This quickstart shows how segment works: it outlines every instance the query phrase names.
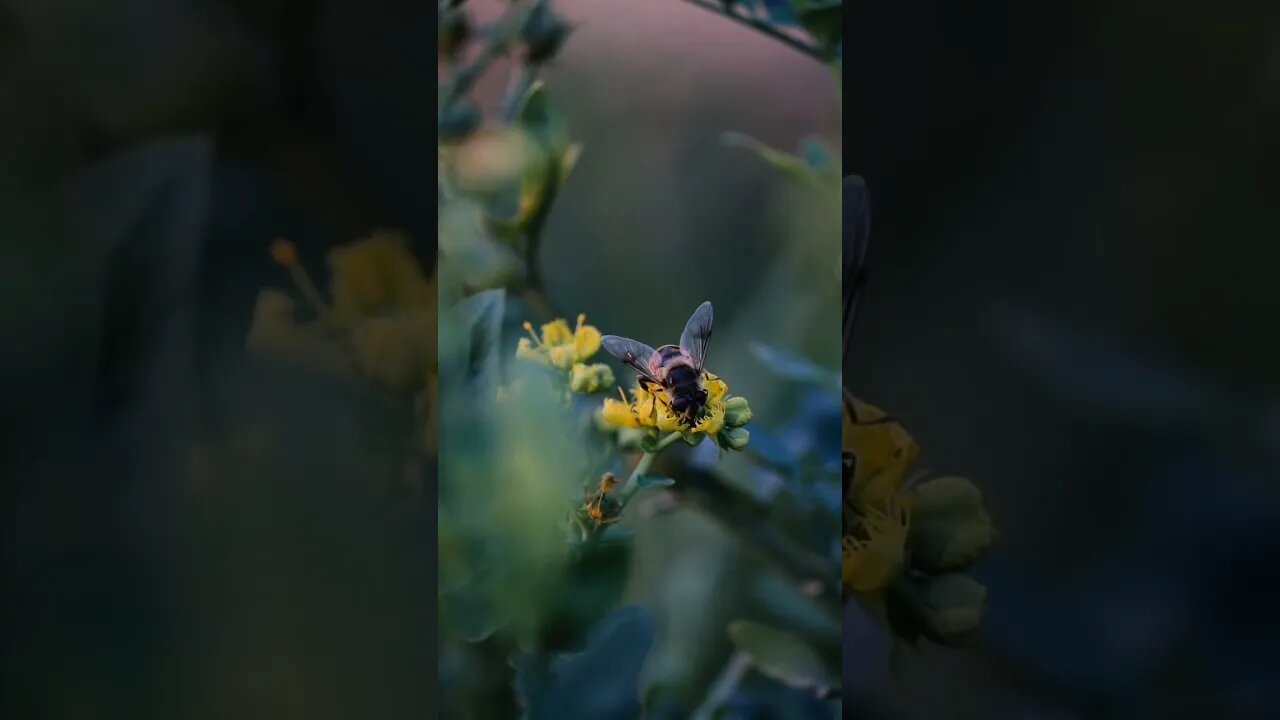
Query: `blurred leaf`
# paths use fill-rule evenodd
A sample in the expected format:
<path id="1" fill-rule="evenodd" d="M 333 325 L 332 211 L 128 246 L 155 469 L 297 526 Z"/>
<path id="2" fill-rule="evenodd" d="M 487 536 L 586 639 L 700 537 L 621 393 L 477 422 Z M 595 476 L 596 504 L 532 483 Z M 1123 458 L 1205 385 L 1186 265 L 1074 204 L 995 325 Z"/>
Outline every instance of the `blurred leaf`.
<path id="1" fill-rule="evenodd" d="M 801 142 L 801 155 L 809 166 L 818 172 L 832 172 L 836 169 L 832 150 L 826 144 L 816 137 L 809 137 Z"/>
<path id="2" fill-rule="evenodd" d="M 779 471 L 787 472 L 795 468 L 799 460 L 774 431 L 762 426 L 754 426 L 751 432 L 751 442 L 747 449 L 747 453 L 757 458 L 770 467 Z"/>
<path id="3" fill-rule="evenodd" d="M 528 164 L 521 183 L 515 216 L 496 224 L 500 232 L 506 237 L 513 240 L 536 223 L 548 208 L 558 190 L 575 166 L 582 151 L 582 145 L 571 143 L 567 123 L 564 117 L 553 105 L 544 84 L 538 81 L 528 90 L 517 111 L 516 123 L 534 139 L 541 156 L 539 160 Z"/>
<path id="4" fill-rule="evenodd" d="M 791 4 L 798 21 L 819 43 L 822 48 L 833 56 L 836 48 L 840 43 L 843 29 L 842 0 L 791 0 Z"/>
<path id="5" fill-rule="evenodd" d="M 800 25 L 792 4 L 791 0 L 758 0 L 760 6 L 762 6 L 770 23 L 780 27 L 796 27 Z"/>
<path id="6" fill-rule="evenodd" d="M 833 687 L 831 676 L 814 650 L 802 639 L 759 623 L 737 619 L 729 624 L 728 633 L 735 646 L 750 655 L 754 666 L 762 673 L 785 685 L 799 689 L 819 689 Z"/>
<path id="7" fill-rule="evenodd" d="M 577 650 L 586 640 L 586 633 L 615 607 L 622 597 L 630 574 L 632 547 L 630 542 L 613 541 L 581 546 L 581 554 L 571 562 L 557 588 L 541 632 L 543 648 L 557 651 Z"/>
<path id="8" fill-rule="evenodd" d="M 619 524 L 614 524 L 607 527 L 602 533 L 600 543 L 623 543 L 632 541 L 634 538 L 634 533 L 631 529 Z"/>
<path id="9" fill-rule="evenodd" d="M 538 143 L 553 156 L 561 157 L 568 148 L 570 143 L 567 122 L 564 117 L 552 104 L 544 83 L 540 81 L 533 84 L 522 100 L 516 114 L 516 122 L 533 136 Z"/>
<path id="10" fill-rule="evenodd" d="M 665 487 L 674 485 L 676 481 L 672 478 L 655 475 L 641 475 L 637 480 L 638 489 L 645 489 L 653 487 Z"/>
<path id="11" fill-rule="evenodd" d="M 827 385 L 833 388 L 841 388 L 841 377 L 839 373 L 824 369 L 799 356 L 763 343 L 752 342 L 749 348 L 757 360 L 780 377 L 796 382 Z"/>
<path id="12" fill-rule="evenodd" d="M 490 388 L 494 394 L 499 381 L 501 325 L 506 296 L 504 289 L 495 289 L 481 292 L 464 299 L 448 310 L 441 323 L 442 341 L 440 345 L 442 372 L 442 378 L 446 384 L 469 386 L 469 392 L 479 392 Z M 450 376 L 461 372 L 461 376 Z"/>
<path id="13" fill-rule="evenodd" d="M 838 169 L 832 166 L 830 159 L 823 161 L 822 156 L 831 154 L 820 141 L 815 138 L 807 139 L 801 150 L 805 156 L 800 156 L 780 151 L 744 134 L 732 132 L 722 134 L 722 141 L 729 146 L 742 148 L 752 151 L 776 169 L 794 179 L 817 189 L 834 192 L 838 190 L 840 177 Z"/>
<path id="14" fill-rule="evenodd" d="M 637 606 L 628 606 L 617 610 L 601 621 L 591 632 L 582 652 L 554 657 L 548 662 L 527 655 L 516 660 L 516 688 L 529 720 L 635 720 L 641 716 L 639 675 L 654 642 L 655 622 L 650 610 Z"/>
<path id="15" fill-rule="evenodd" d="M 475 290 L 502 287 L 522 274 L 523 262 L 508 245 L 498 242 L 486 228 L 484 212 L 480 205 L 463 199 L 447 201 L 439 211 L 438 228 L 438 250 L 443 270 L 438 274 L 442 283 L 442 298 L 467 294 Z"/>

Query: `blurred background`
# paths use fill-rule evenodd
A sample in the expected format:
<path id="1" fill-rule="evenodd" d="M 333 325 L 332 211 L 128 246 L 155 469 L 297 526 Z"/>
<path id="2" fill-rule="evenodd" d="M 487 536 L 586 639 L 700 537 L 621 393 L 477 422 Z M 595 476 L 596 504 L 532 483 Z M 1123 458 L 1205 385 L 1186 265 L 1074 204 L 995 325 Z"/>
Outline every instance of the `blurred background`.
<path id="1" fill-rule="evenodd" d="M 291 278 L 267 253 L 272 238 L 289 238 L 317 284 L 327 289 L 326 252 L 385 226 L 403 231 L 426 274 L 434 268 L 428 36 L 436 20 L 423 2 L 139 0 L 117 7 L 79 0 L 0 2 L 0 225 L 4 406 L 4 714 L 9 717 L 408 717 L 425 715 L 435 693 L 434 536 L 431 492 L 398 492 L 411 407 L 363 385 L 244 353 L 257 298 L 264 287 L 291 291 Z M 719 318 L 712 366 L 753 402 L 758 417 L 803 403 L 745 352 L 750 341 L 764 341 L 834 369 L 836 353 L 834 266 L 836 234 L 815 234 L 797 216 L 802 200 L 756 155 L 721 143 L 720 133 L 736 130 L 788 151 L 815 134 L 839 151 L 839 91 L 829 70 L 775 42 L 679 1 L 600 3 L 558 3 L 577 30 L 545 76 L 585 151 L 550 220 L 543 262 L 550 302 L 570 316 L 586 311 L 595 326 L 658 343 L 675 338 L 698 301 L 713 300 Z M 728 551 L 720 529 L 679 514 L 652 527 L 633 596 L 659 609 L 661 641 L 649 673 L 702 687 L 725 663 L 723 616 L 672 611 L 701 604 L 706 588 L 688 581 L 713 566 L 722 574 L 752 562 Z M 483 105 L 502 91 L 500 74 L 476 92 Z"/>
<path id="2" fill-rule="evenodd" d="M 1029 4 L 999 1 L 854 4 L 847 33 L 845 171 L 865 176 L 872 200 L 871 279 L 845 380 L 856 394 L 903 417 L 934 471 L 965 473 L 982 487 L 1000 537 L 976 575 L 991 590 L 985 631 L 974 650 L 910 653 L 896 678 L 881 671 L 879 635 L 846 616 L 845 673 L 866 678 L 857 702 L 845 701 L 855 718 L 1258 718 L 1279 716 L 1276 586 L 1268 581 L 1280 543 L 1274 529 L 1280 514 L 1280 348 L 1272 330 L 1278 308 L 1273 270 L 1280 255 L 1280 8 L 1273 3 L 1103 2 Z"/>

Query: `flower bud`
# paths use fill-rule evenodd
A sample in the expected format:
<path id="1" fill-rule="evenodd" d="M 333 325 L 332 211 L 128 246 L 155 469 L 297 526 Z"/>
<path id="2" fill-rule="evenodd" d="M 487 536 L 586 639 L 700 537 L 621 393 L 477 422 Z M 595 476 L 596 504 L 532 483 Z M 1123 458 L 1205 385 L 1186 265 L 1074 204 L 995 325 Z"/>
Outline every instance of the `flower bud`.
<path id="1" fill-rule="evenodd" d="M 438 18 L 438 40 L 439 56 L 448 59 L 454 59 L 470 36 L 470 27 L 465 11 L 458 8 L 447 8 L 442 10 Z"/>
<path id="2" fill-rule="evenodd" d="M 745 428 L 739 427 L 735 427 L 724 430 L 720 433 L 719 437 L 722 441 L 723 446 L 733 450 L 740 451 L 745 450 L 749 442 L 750 432 Z"/>
<path id="3" fill-rule="evenodd" d="M 592 393 L 604 388 L 611 387 L 614 383 L 614 378 L 611 368 L 604 364 L 596 364 L 588 365 L 577 363 L 572 366 L 570 377 L 570 387 L 574 392 L 585 393 Z"/>
<path id="4" fill-rule="evenodd" d="M 725 415 L 724 421 L 727 426 L 733 428 L 740 427 L 747 424 L 751 419 L 753 415 L 746 398 L 738 396 L 727 398 L 724 405 Z"/>
<path id="5" fill-rule="evenodd" d="M 983 585 L 967 575 L 950 573 L 929 579 L 908 581 L 902 588 L 904 596 L 925 635 L 937 642 L 953 645 L 961 642 L 980 625 L 985 614 L 987 591 Z"/>
<path id="6" fill-rule="evenodd" d="M 528 47 L 528 60 L 533 63 L 542 63 L 554 57 L 571 32 L 571 28 L 548 4 L 540 3 L 533 10 L 522 31 L 522 38 Z"/>
<path id="7" fill-rule="evenodd" d="M 461 98 L 441 111 L 438 120 L 438 132 L 440 137 L 445 140 L 460 140 L 467 137 L 478 128 L 481 122 L 481 115 L 478 106 L 468 98 Z"/>
<path id="8" fill-rule="evenodd" d="M 298 252 L 295 244 L 287 240 L 281 238 L 273 241 L 270 246 L 270 252 L 273 259 L 276 263 L 286 268 L 295 266 L 298 262 Z"/>
<path id="9" fill-rule="evenodd" d="M 529 338 L 520 338 L 517 343 L 516 356 L 518 358 L 534 362 L 541 365 L 549 365 L 549 360 L 545 352 L 540 350 L 534 346 Z"/>
<path id="10" fill-rule="evenodd" d="M 637 450 L 641 449 L 641 445 L 644 438 L 650 434 L 648 430 L 632 427 L 623 427 L 617 431 L 616 441 L 618 446 L 626 450 Z"/>
<path id="11" fill-rule="evenodd" d="M 966 478 L 950 476 L 936 478 L 920 484 L 911 495 L 912 525 L 908 541 L 911 549 L 912 564 L 929 572 L 939 572 L 958 569 L 971 564 L 984 554 L 994 539 L 995 531 L 983 506 L 980 490 Z"/>

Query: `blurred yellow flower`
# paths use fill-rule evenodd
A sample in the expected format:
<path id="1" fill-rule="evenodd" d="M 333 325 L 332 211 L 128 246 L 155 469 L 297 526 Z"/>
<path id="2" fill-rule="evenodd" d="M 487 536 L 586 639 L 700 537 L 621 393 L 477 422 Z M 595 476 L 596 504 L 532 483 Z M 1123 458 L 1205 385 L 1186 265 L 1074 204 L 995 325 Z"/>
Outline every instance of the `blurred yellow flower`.
<path id="1" fill-rule="evenodd" d="M 331 250 L 327 260 L 331 270 L 332 308 L 326 302 L 299 263 L 296 245 L 281 238 L 270 243 L 271 258 L 288 269 L 294 283 L 315 309 L 319 319 L 305 326 L 293 321 L 293 303 L 287 294 L 274 291 L 263 291 L 247 341 L 250 349 L 277 355 L 310 356 L 313 363 L 355 368 L 363 377 L 397 392 L 422 392 L 437 369 L 437 297 L 435 276 L 426 277 L 402 234 L 380 229 L 369 237 Z"/>
<path id="2" fill-rule="evenodd" d="M 884 589 L 899 577 L 903 567 L 905 546 L 910 524 L 910 514 L 895 501 L 890 501 L 884 509 L 873 507 L 863 508 L 861 520 L 854 534 L 844 536 L 842 544 L 842 579 L 845 585 L 859 592 L 868 593 Z"/>
<path id="3" fill-rule="evenodd" d="M 403 235 L 387 230 L 378 230 L 368 238 L 332 249 L 327 258 L 331 273 L 331 288 L 335 313 L 341 321 L 348 322 L 412 307 L 429 308 L 434 316 L 436 304 L 436 291 L 433 281 L 426 276 Z"/>
<path id="4" fill-rule="evenodd" d="M 281 238 L 275 240 L 271 243 L 270 250 L 271 255 L 274 261 L 287 268 L 296 265 L 298 261 L 298 252 L 295 244 L 285 239 Z"/>
<path id="5" fill-rule="evenodd" d="M 571 370 L 575 364 L 584 362 L 596 354 L 601 346 L 601 333 L 593 326 L 585 324 L 585 314 L 579 314 L 576 327 L 571 329 L 565 319 L 557 319 L 540 327 L 541 334 L 535 333 L 531 323 L 525 322 L 524 327 L 530 334 L 530 338 L 521 338 L 517 344 L 516 357 L 563 370 Z"/>

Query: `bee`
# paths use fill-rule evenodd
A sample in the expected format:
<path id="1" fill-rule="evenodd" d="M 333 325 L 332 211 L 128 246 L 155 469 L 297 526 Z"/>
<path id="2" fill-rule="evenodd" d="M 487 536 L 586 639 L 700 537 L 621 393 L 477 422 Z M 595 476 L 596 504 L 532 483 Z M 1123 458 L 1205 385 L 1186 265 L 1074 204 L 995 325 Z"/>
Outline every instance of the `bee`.
<path id="1" fill-rule="evenodd" d="M 662 390 L 668 405 L 686 426 L 693 427 L 702 415 L 708 396 L 703 384 L 707 351 L 712 332 L 713 320 L 712 304 L 708 301 L 699 305 L 686 324 L 678 345 L 663 345 L 656 350 L 638 341 L 613 335 L 602 336 L 602 345 L 610 354 L 636 371 L 640 385 L 647 391 Z"/>

